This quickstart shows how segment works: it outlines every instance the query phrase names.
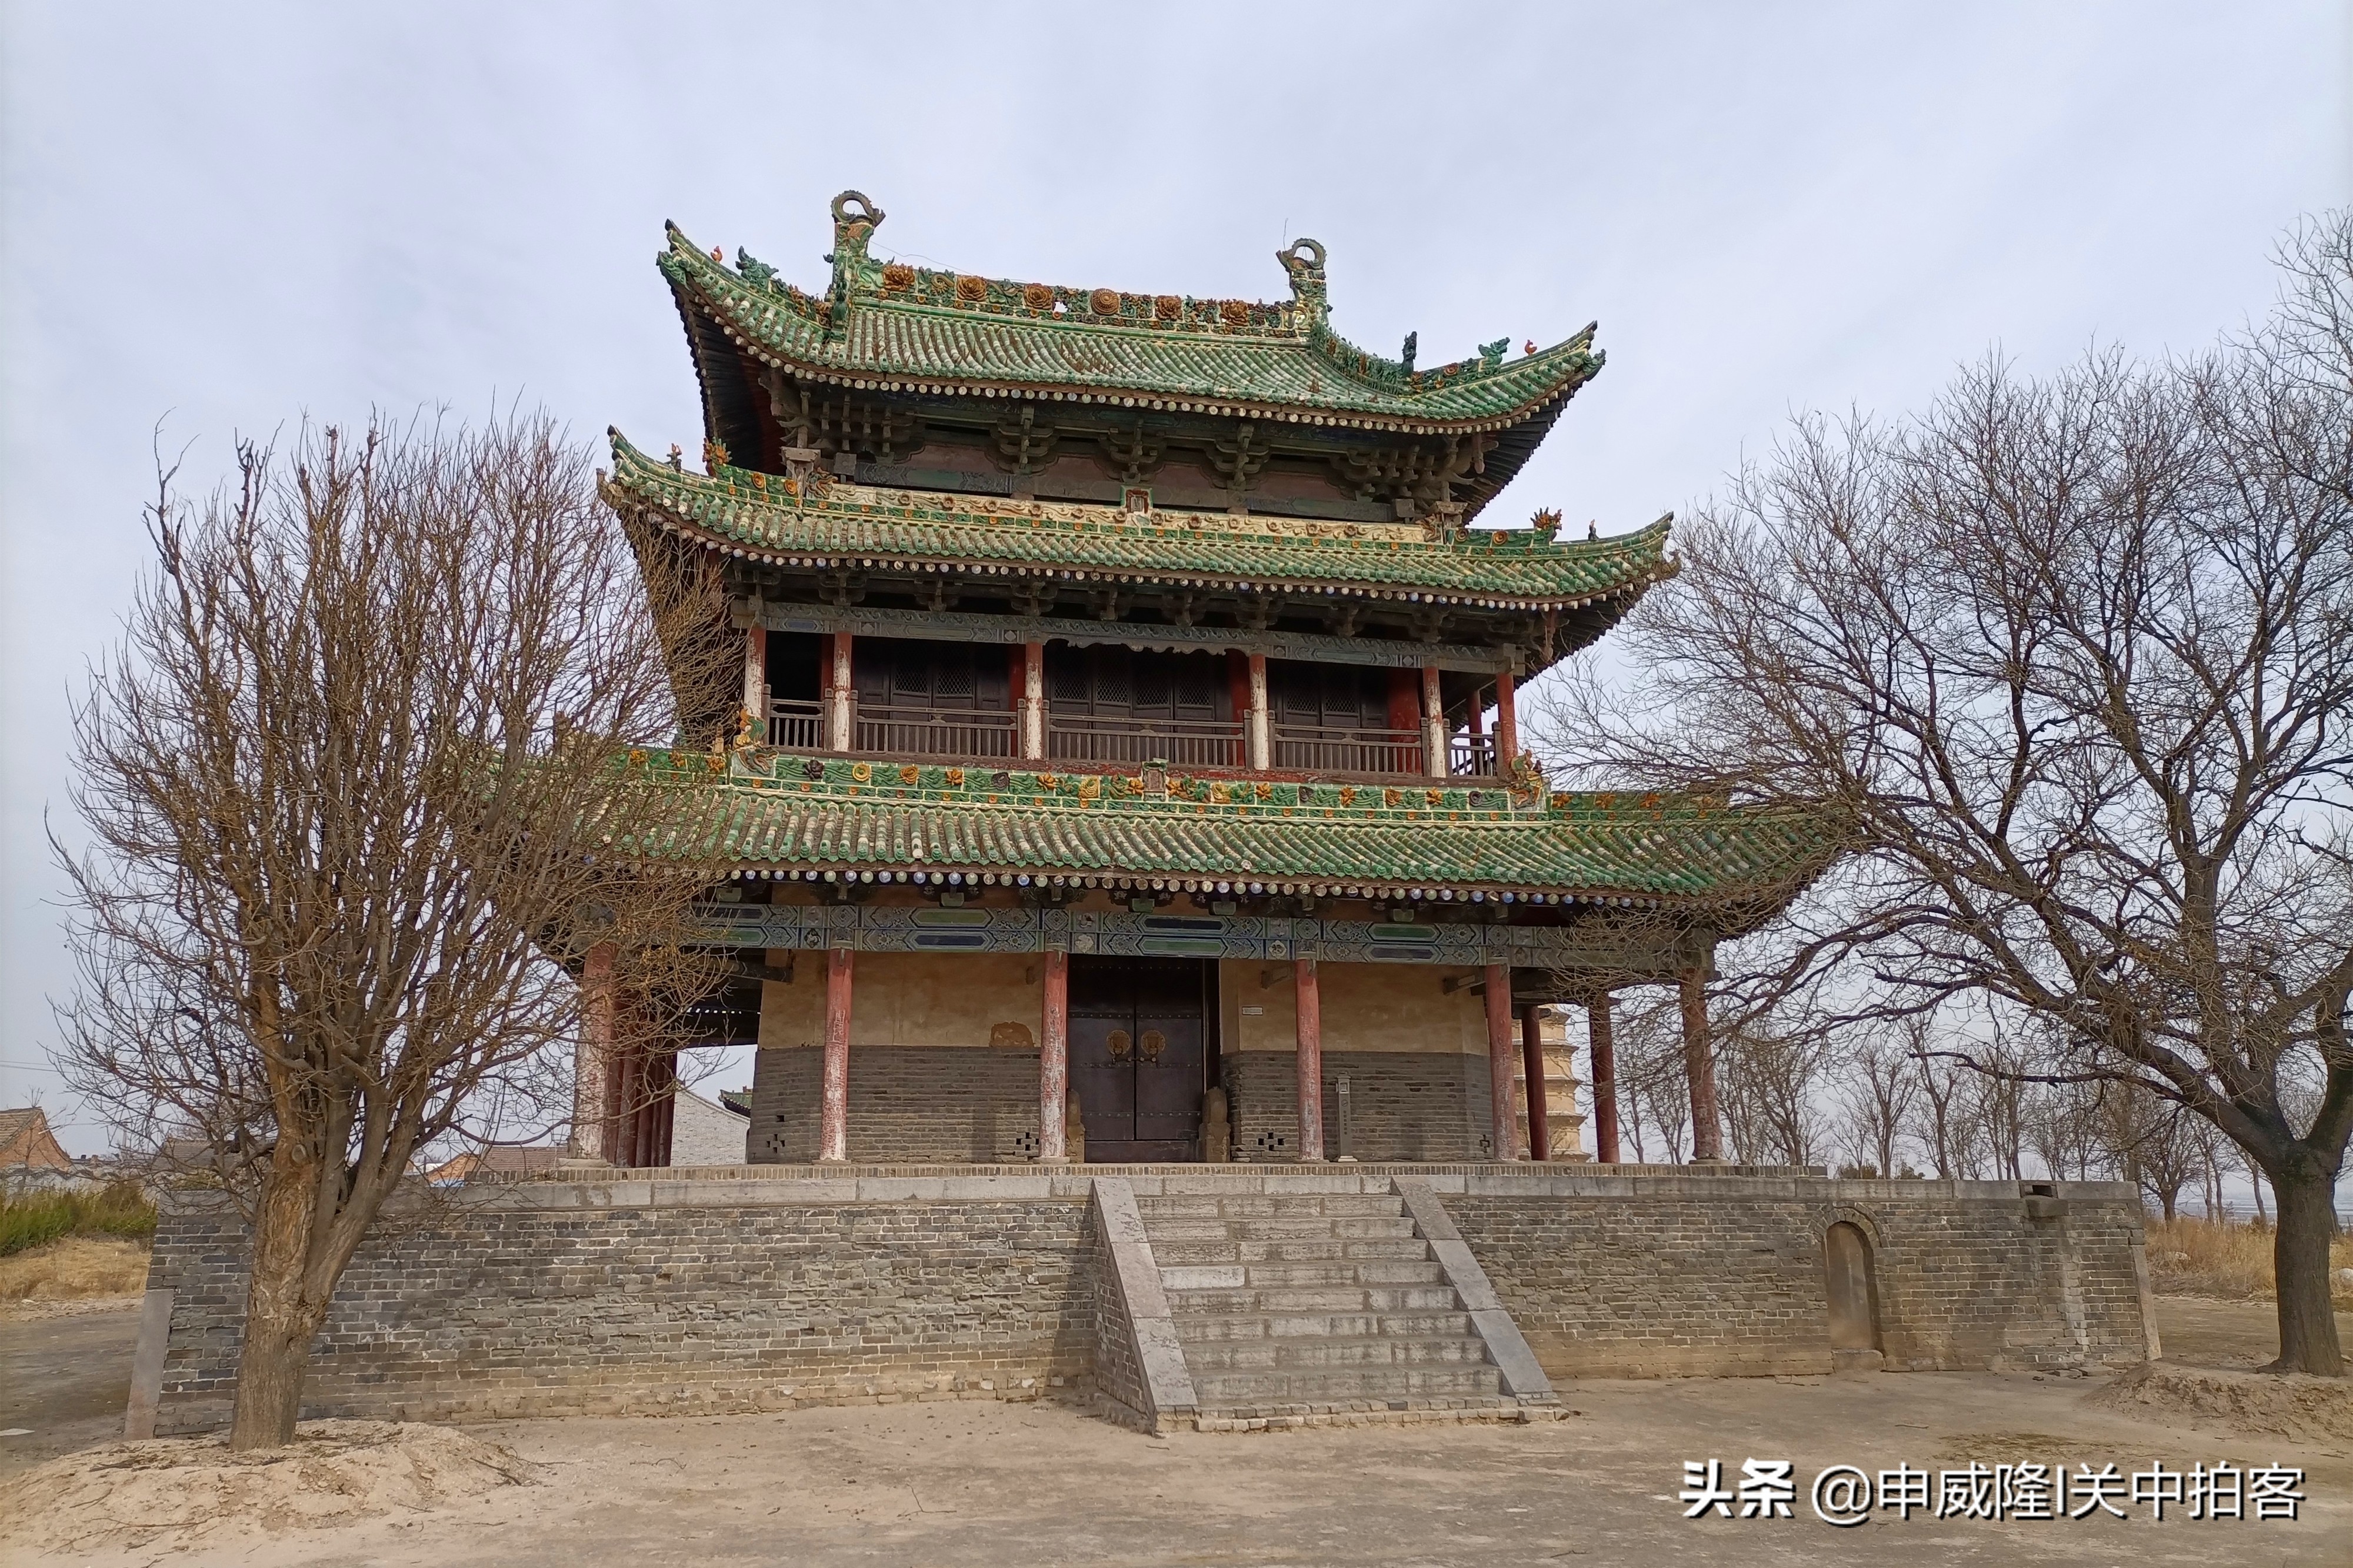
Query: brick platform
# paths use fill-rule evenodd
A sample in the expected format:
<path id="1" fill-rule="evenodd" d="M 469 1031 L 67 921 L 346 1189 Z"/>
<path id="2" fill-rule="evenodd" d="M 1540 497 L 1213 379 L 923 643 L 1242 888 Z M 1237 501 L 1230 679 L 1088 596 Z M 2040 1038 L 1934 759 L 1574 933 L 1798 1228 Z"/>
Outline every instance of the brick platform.
<path id="1" fill-rule="evenodd" d="M 1082 1397 L 1141 1425 L 1187 1424 L 1199 1411 L 1153 1406 L 1151 1348 L 1134 1319 L 1161 1282 L 1129 1256 L 1123 1293 L 1095 1184 L 1113 1177 L 1141 1205 L 1158 1198 L 1389 1194 L 1421 1182 L 1444 1211 L 1414 1230 L 1434 1243 L 1448 1222 L 1545 1372 L 1558 1376 L 1830 1371 L 1823 1231 L 1841 1220 L 1864 1229 L 1873 1251 L 1883 1363 L 1894 1370 L 2131 1363 L 2153 1355 L 2137 1202 L 2122 1184 L 2079 1184 L 2032 1194 L 2014 1183 L 1862 1182 L 1734 1168 L 1292 1165 L 746 1167 L 558 1174 L 469 1188 L 406 1205 L 354 1259 L 315 1352 L 304 1414 L 441 1419 L 581 1413 L 688 1413 L 943 1398 Z M 164 1352 L 147 1346 L 158 1431 L 199 1430 L 226 1419 L 243 1303 L 243 1237 L 233 1213 L 193 1196 L 166 1206 L 150 1272 Z M 1336 1399 L 1318 1418 L 1404 1416 Z"/>

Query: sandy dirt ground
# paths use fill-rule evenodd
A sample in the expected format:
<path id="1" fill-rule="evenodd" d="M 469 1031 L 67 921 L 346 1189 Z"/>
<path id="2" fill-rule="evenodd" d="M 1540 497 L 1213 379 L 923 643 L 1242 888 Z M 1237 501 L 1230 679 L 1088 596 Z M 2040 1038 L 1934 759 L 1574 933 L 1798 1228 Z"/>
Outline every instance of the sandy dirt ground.
<path id="1" fill-rule="evenodd" d="M 104 1305 L 72 1303 L 46 1310 L 16 1305 L 0 1323 L 0 1429 L 28 1429 L 26 1436 L 0 1438 L 0 1478 L 47 1459 L 121 1436 L 138 1319 L 137 1298 Z"/>
<path id="2" fill-rule="evenodd" d="M 1662 1568 L 1813 1563 L 2284 1564 L 2353 1563 L 2353 1442 L 2257 1437 L 2085 1403 L 2101 1380 L 1974 1373 L 1574 1384 L 1563 1389 L 1571 1419 L 1531 1426 L 1310 1431 L 1270 1436 L 1145 1437 L 1054 1405 L 944 1403 L 723 1418 L 518 1422 L 467 1429 L 519 1455 L 536 1480 L 427 1508 L 263 1537 L 218 1533 L 186 1549 L 78 1553 L 57 1561 L 93 1563 L 512 1565 L 516 1568 L 857 1563 L 886 1568 L 998 1563 L 1473 1565 L 1586 1562 Z M 1883 1516 L 1847 1531 L 1811 1519 L 1801 1496 L 1793 1520 L 1683 1520 L 1683 1460 L 1721 1458 L 1735 1475 L 1746 1458 L 1789 1458 L 1801 1480 L 1829 1463 L 1927 1468 L 2040 1459 L 2183 1468 L 2196 1461 L 2302 1466 L 2307 1501 L 2297 1523 L 2101 1521 L 2007 1523 Z M 81 1356 L 128 1363 L 129 1315 L 103 1340 L 96 1316 L 0 1327 L 14 1424 L 89 1422 L 103 1380 L 66 1375 L 63 1363 Z M 2263 1303 L 2168 1304 L 2159 1323 L 2172 1351 L 2217 1363 L 2271 1353 Z M 52 1394 L 16 1400 L 15 1370 L 43 1372 Z M 0 1444 L 10 1468 L 22 1468 L 16 1437 Z M 16 1342 L 35 1329 L 51 1337 L 27 1351 Z M 67 1323 L 90 1340 L 55 1338 Z"/>

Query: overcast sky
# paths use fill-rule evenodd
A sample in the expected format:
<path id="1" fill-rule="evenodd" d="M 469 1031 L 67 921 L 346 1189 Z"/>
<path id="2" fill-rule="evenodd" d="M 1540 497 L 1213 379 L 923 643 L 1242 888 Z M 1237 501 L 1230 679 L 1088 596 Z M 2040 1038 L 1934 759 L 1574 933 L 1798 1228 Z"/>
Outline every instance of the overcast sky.
<path id="1" fill-rule="evenodd" d="M 1609 362 L 1488 517 L 1514 520 L 1546 505 L 1617 532 L 1687 504 L 1802 408 L 1915 408 L 1961 363 L 1997 349 L 2034 370 L 2109 342 L 2147 353 L 2197 347 L 2265 305 L 2273 237 L 2300 214 L 2353 200 L 2353 28 L 2344 4 L 1696 5 L 132 5 L 0 0 L 0 1105 L 43 1098 L 76 1152 L 103 1146 L 44 1067 L 66 972 L 46 829 L 76 835 L 64 798 L 68 704 L 142 569 L 153 427 L 206 483 L 227 467 L 235 434 L 445 403 L 470 416 L 519 394 L 594 438 L 613 423 L 652 451 L 702 433 L 680 321 L 652 263 L 667 217 L 704 246 L 744 247 L 807 288 L 823 286 L 830 196 L 855 186 L 886 210 L 875 253 L 1018 279 L 1204 296 L 1287 297 L 1273 251 L 1301 235 L 1326 245 L 1335 329 L 1385 354 L 1417 330 L 1424 363 L 1458 358 L 1496 336 L 1553 343 L 1597 317 Z"/>

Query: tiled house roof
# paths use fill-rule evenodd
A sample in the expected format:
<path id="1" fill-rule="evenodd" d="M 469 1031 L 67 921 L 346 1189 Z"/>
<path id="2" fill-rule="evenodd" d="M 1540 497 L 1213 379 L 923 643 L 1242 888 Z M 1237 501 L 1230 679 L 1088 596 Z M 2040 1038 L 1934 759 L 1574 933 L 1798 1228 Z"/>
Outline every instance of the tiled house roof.
<path id="1" fill-rule="evenodd" d="M 606 493 L 617 508 L 649 512 L 666 526 L 736 554 L 798 563 L 897 567 L 996 567 L 1018 573 L 1225 586 L 1303 586 L 1321 592 L 1533 609 L 1577 607 L 1601 598 L 1636 594 L 1676 569 L 1665 557 L 1666 521 L 1610 539 L 1561 542 L 1542 530 L 1463 530 L 1450 540 L 1430 538 L 1420 526 L 1297 521 L 1252 516 L 1126 511 L 1118 508 L 859 486 L 813 477 L 800 481 L 723 466 L 711 477 L 688 474 L 644 453 L 613 432 L 614 468 Z"/>
<path id="2" fill-rule="evenodd" d="M 69 1170 L 72 1163 L 48 1128 L 43 1109 L 37 1107 L 0 1110 L 0 1167 Z"/>
<path id="3" fill-rule="evenodd" d="M 1170 775 L 1165 794 L 1149 794 L 1146 777 L 860 762 L 760 752 L 757 772 L 714 755 L 638 752 L 635 764 L 673 770 L 685 792 L 673 829 L 649 848 L 655 858 L 770 874 L 905 881 L 912 871 L 1001 874 L 1006 881 L 1060 877 L 1221 880 L 1259 892 L 1317 892 L 1353 887 L 1398 897 L 1409 891 L 1668 906 L 1777 907 L 1827 863 L 1835 836 L 1818 816 L 1732 807 L 1681 795 L 1512 793 L 1499 787 L 1313 784 Z"/>
<path id="4" fill-rule="evenodd" d="M 807 294 L 742 252 L 733 268 L 670 226 L 659 264 L 688 312 L 705 312 L 744 353 L 802 377 L 871 390 L 1025 396 L 1428 434 L 1501 430 L 1571 395 L 1603 365 L 1589 326 L 1561 343 L 1513 359 L 1508 340 L 1484 345 L 1476 356 L 1425 370 L 1372 354 L 1328 330 L 1322 247 L 1303 239 L 1277 256 L 1290 275 L 1294 299 L 1276 304 L 1017 282 L 872 260 L 866 248 L 881 216 L 853 192 L 837 198 L 833 286 L 822 296 Z"/>

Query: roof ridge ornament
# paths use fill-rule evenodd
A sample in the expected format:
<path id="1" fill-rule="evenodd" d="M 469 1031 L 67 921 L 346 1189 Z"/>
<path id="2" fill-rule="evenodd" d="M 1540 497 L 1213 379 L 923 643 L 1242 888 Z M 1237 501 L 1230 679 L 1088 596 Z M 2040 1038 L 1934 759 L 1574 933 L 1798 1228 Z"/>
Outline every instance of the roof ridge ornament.
<path id="1" fill-rule="evenodd" d="M 1320 242 L 1303 237 L 1275 254 L 1288 273 L 1294 299 L 1311 326 L 1321 326 L 1329 315 L 1325 271 L 1326 251 Z"/>
<path id="2" fill-rule="evenodd" d="M 834 226 L 834 247 L 823 259 L 833 267 L 832 296 L 836 300 L 845 301 L 854 293 L 871 293 L 878 288 L 881 268 L 868 254 L 872 234 L 887 215 L 868 197 L 857 190 L 844 190 L 829 204 Z"/>

